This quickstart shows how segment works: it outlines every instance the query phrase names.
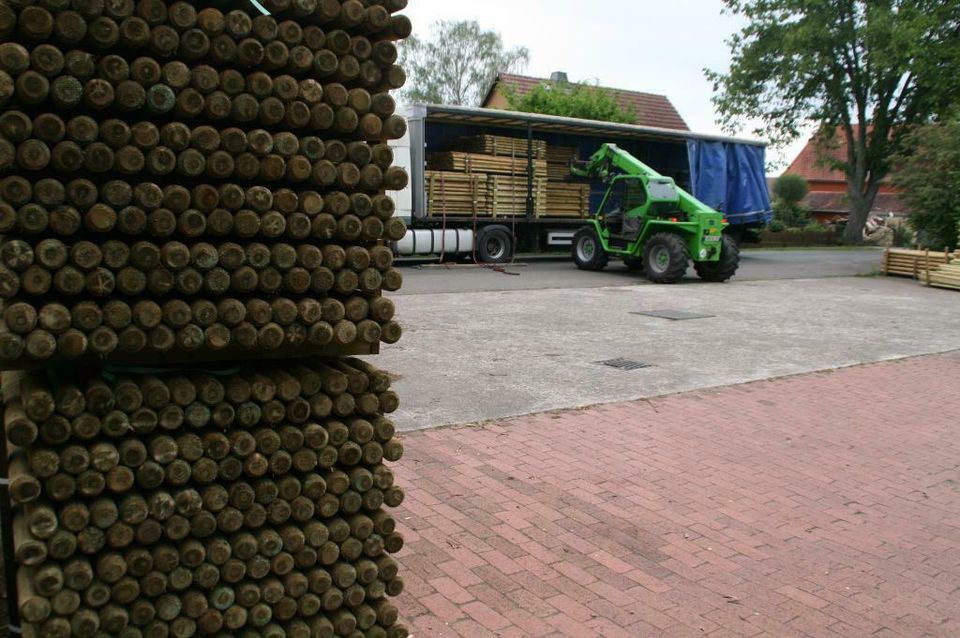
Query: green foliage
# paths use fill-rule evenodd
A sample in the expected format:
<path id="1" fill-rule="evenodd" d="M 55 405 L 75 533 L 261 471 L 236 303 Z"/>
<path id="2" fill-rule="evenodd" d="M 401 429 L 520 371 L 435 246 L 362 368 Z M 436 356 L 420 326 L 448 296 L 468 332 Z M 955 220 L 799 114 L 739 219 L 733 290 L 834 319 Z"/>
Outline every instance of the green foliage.
<path id="1" fill-rule="evenodd" d="M 485 30 L 475 21 L 453 21 L 441 20 L 432 25 L 430 39 L 424 40 L 413 36 L 401 44 L 401 63 L 411 78 L 401 96 L 407 101 L 419 103 L 479 106 L 499 72 L 520 72 L 529 60 L 529 51 L 523 47 L 507 49 L 499 33 Z"/>
<path id="2" fill-rule="evenodd" d="M 960 226 L 960 118 L 948 122 L 917 127 L 905 137 L 905 151 L 898 158 L 899 169 L 894 176 L 894 182 L 901 191 L 903 198 L 911 212 L 910 224 L 916 230 L 919 243 L 925 247 L 933 249 L 956 248 Z"/>
<path id="3" fill-rule="evenodd" d="M 839 135 L 845 142 L 849 152 L 832 165 L 846 173 L 850 194 L 851 215 L 846 231 L 847 240 L 861 242 L 865 223 L 883 179 L 888 175 L 903 132 L 910 124 L 922 123 L 945 112 L 960 99 L 960 2 L 937 0 L 724 0 L 728 12 L 746 19 L 747 25 L 729 40 L 733 60 L 728 73 L 705 71 L 716 87 L 714 101 L 726 125 L 734 129 L 741 120 L 756 120 L 759 124 L 756 133 L 778 144 L 792 142 L 807 125 L 817 125 L 826 139 Z"/>
<path id="4" fill-rule="evenodd" d="M 905 224 L 897 224 L 892 226 L 893 233 L 892 240 L 893 247 L 902 248 L 907 248 L 912 246 L 914 241 L 914 232 Z"/>
<path id="5" fill-rule="evenodd" d="M 786 227 L 784 223 L 779 221 L 775 219 L 768 226 L 768 230 L 772 232 L 782 232 L 786 230 Z"/>
<path id="6" fill-rule="evenodd" d="M 623 109 L 609 91 L 593 84 L 578 83 L 574 84 L 556 84 L 549 81 L 539 85 L 525 95 L 519 97 L 513 87 L 504 87 L 511 109 L 517 111 L 602 121 L 633 124 L 636 120 L 636 112 Z"/>
<path id="7" fill-rule="evenodd" d="M 797 204 L 805 198 L 809 192 L 809 186 L 807 180 L 801 176 L 797 175 L 788 174 L 780 177 L 775 181 L 773 191 L 776 198 L 790 204 Z"/>
<path id="8" fill-rule="evenodd" d="M 816 222 L 812 222 L 804 226 L 802 230 L 805 232 L 830 232 L 831 228 L 825 225 Z"/>
<path id="9" fill-rule="evenodd" d="M 791 203 L 778 199 L 773 202 L 773 210 L 774 220 L 779 222 L 789 229 L 805 227 L 810 221 L 810 216 L 809 211 L 798 203 Z"/>

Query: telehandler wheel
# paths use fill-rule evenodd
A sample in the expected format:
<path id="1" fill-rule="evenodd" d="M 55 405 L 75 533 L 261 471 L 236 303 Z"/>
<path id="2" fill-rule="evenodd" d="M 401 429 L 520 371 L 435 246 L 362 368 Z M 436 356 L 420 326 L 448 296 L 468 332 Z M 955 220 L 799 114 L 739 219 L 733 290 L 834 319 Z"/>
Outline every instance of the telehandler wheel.
<path id="1" fill-rule="evenodd" d="M 689 265 L 690 255 L 686 242 L 678 235 L 671 233 L 658 233 L 651 236 L 644 245 L 643 252 L 643 263 L 646 276 L 652 283 L 665 283 L 670 284 L 679 282 L 685 275 Z"/>
<path id="2" fill-rule="evenodd" d="M 572 254 L 575 263 L 580 270 L 602 271 L 607 265 L 609 257 L 605 251 L 595 229 L 591 227 L 583 227 L 574 236 Z"/>
<path id="3" fill-rule="evenodd" d="M 739 266 L 739 247 L 735 239 L 725 234 L 722 238 L 720 259 L 716 262 L 695 262 L 694 266 L 699 277 L 705 281 L 712 282 L 725 282 L 734 276 Z"/>

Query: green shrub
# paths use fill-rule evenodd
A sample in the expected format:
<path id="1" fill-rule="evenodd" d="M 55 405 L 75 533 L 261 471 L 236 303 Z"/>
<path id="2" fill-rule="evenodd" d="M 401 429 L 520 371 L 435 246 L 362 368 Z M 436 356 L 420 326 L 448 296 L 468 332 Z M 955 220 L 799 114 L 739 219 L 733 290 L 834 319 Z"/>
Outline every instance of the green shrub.
<path id="1" fill-rule="evenodd" d="M 906 224 L 897 224 L 892 227 L 893 231 L 892 241 L 894 247 L 901 248 L 907 248 L 913 246 L 914 234 Z"/>
<path id="2" fill-rule="evenodd" d="M 809 187 L 806 179 L 799 175 L 787 174 L 780 177 L 775 181 L 773 190 L 775 198 L 783 201 L 789 204 L 797 204 L 806 197 L 809 192 Z"/>
<path id="3" fill-rule="evenodd" d="M 774 220 L 781 222 L 786 228 L 802 228 L 810 223 L 810 215 L 807 209 L 800 205 L 795 203 L 789 203 L 783 200 L 776 200 L 773 206 Z"/>
<path id="4" fill-rule="evenodd" d="M 812 222 L 805 226 L 803 229 L 804 232 L 829 232 L 831 229 L 827 226 L 816 222 Z"/>
<path id="5" fill-rule="evenodd" d="M 771 232 L 783 232 L 787 228 L 781 221 L 774 219 L 768 226 L 768 230 Z"/>

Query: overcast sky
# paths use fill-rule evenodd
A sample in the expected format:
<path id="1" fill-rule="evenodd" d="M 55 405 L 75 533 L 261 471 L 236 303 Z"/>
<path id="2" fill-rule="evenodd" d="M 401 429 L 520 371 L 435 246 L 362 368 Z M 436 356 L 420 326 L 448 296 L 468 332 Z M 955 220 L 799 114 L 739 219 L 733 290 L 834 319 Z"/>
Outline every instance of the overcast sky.
<path id="1" fill-rule="evenodd" d="M 704 78 L 703 67 L 725 71 L 729 63 L 729 51 L 724 41 L 743 24 L 740 19 L 721 14 L 722 0 L 411 0 L 405 13 L 413 20 L 416 36 L 427 37 L 432 23 L 440 19 L 475 19 L 485 28 L 500 32 L 507 46 L 526 46 L 530 51 L 530 62 L 524 74 L 548 78 L 553 71 L 565 71 L 572 81 L 595 80 L 605 86 L 667 95 L 694 132 L 722 134 L 711 99 L 713 86 Z M 792 159 L 800 149 L 792 148 L 767 160 Z M 751 132 L 743 131 L 744 136 L 754 138 Z"/>

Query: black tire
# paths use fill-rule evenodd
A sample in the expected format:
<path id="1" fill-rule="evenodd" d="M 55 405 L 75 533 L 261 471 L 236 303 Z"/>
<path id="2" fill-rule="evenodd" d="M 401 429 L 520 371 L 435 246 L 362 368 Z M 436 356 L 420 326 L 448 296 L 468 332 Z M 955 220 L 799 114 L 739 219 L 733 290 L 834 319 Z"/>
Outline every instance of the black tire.
<path id="1" fill-rule="evenodd" d="M 641 273 L 644 271 L 644 266 L 642 257 L 627 257 L 622 260 L 627 269 L 633 271 Z"/>
<path id="2" fill-rule="evenodd" d="M 584 227 L 577 231 L 573 238 L 572 251 L 573 260 L 579 269 L 584 270 L 598 271 L 602 270 L 608 265 L 609 257 L 603 248 L 599 237 L 593 227 Z"/>
<path id="3" fill-rule="evenodd" d="M 735 239 L 724 234 L 722 238 L 720 259 L 716 262 L 695 262 L 694 266 L 698 275 L 702 280 L 710 282 L 726 282 L 735 275 L 739 266 L 739 247 Z"/>
<path id="4" fill-rule="evenodd" d="M 654 283 L 660 283 L 671 284 L 679 282 L 685 275 L 689 266 L 690 254 L 686 242 L 679 235 L 672 233 L 658 233 L 653 235 L 648 239 L 643 248 L 643 259 L 644 271 L 648 279 Z"/>
<path id="5" fill-rule="evenodd" d="M 483 263 L 508 263 L 513 259 L 514 249 L 514 239 L 509 230 L 501 226 L 488 226 L 481 229 L 477 237 L 476 252 L 478 260 Z"/>

